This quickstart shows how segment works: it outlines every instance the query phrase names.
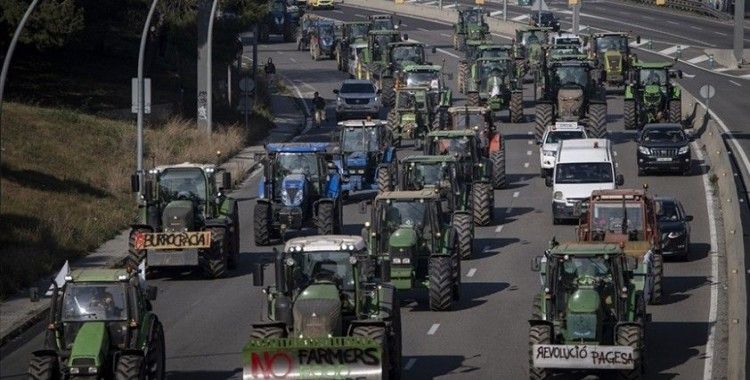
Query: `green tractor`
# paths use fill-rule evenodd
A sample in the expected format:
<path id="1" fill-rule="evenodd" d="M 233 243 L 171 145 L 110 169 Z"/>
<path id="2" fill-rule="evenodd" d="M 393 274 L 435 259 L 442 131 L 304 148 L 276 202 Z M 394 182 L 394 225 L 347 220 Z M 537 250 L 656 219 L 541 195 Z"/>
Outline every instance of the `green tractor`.
<path id="1" fill-rule="evenodd" d="M 373 28 L 369 31 L 367 40 L 368 46 L 364 50 L 360 58 L 362 66 L 366 72 L 365 78 L 370 80 L 381 90 L 382 102 L 385 105 L 392 105 L 394 100 L 394 87 L 396 78 L 392 65 L 392 43 L 397 43 L 402 41 L 402 36 L 397 30 L 378 30 Z"/>
<path id="2" fill-rule="evenodd" d="M 492 164 L 492 175 L 491 179 L 492 187 L 496 189 L 501 189 L 506 187 L 505 155 L 503 137 L 494 124 L 492 113 L 487 107 L 471 107 L 464 105 L 465 106 L 452 107 L 448 109 L 448 128 L 454 130 L 471 130 L 475 131 L 480 153 L 482 157 L 488 158 Z"/>
<path id="3" fill-rule="evenodd" d="M 629 33 L 618 32 L 620 33 L 598 33 L 591 35 L 589 52 L 596 63 L 597 67 L 606 73 L 606 83 L 615 86 L 622 86 L 626 84 L 627 74 L 630 70 L 633 64 L 637 59 L 636 55 L 631 52 L 629 44 Z M 637 43 L 640 43 L 640 37 L 636 37 Z"/>
<path id="4" fill-rule="evenodd" d="M 433 114 L 438 120 L 439 125 L 444 125 L 447 114 L 447 110 L 452 104 L 453 100 L 452 95 L 452 90 L 446 84 L 445 79 L 452 80 L 452 74 L 443 72 L 443 66 L 435 65 L 408 65 L 402 71 L 397 85 L 404 84 L 408 87 L 424 87 L 429 88 L 427 96 L 431 98 L 430 103 L 434 108 Z"/>
<path id="5" fill-rule="evenodd" d="M 435 112 L 437 108 L 433 103 L 433 98 L 429 96 L 429 88 L 425 87 L 398 87 L 396 90 L 396 98 L 395 105 L 389 112 L 387 118 L 387 127 L 393 137 L 393 145 L 397 147 L 401 146 L 403 140 L 414 140 L 414 145 L 419 149 L 421 148 L 422 140 L 430 130 L 439 128 L 439 118 L 437 118 Z"/>
<path id="6" fill-rule="evenodd" d="M 475 8 L 463 9 L 458 10 L 458 22 L 453 27 L 453 46 L 455 50 L 461 51 L 465 49 L 468 41 L 483 41 L 490 38 L 489 26 L 485 21 L 485 12 L 482 8 L 474 7 Z"/>
<path id="7" fill-rule="evenodd" d="M 516 30 L 516 37 L 514 42 L 515 52 L 514 56 L 522 60 L 522 78 L 531 73 L 536 83 L 541 79 L 544 69 L 545 48 L 551 28 L 539 28 L 535 27 L 521 30 Z"/>
<path id="8" fill-rule="evenodd" d="M 452 223 L 456 228 L 458 236 L 458 245 L 459 253 L 462 259 L 470 258 L 473 252 L 474 229 L 472 204 L 470 196 L 471 192 L 471 183 L 463 171 L 463 167 L 456 157 L 448 155 L 434 156 L 426 155 L 408 156 L 402 160 L 399 181 L 399 189 L 405 191 L 415 191 L 427 189 L 431 189 L 440 194 L 444 200 L 445 211 L 451 213 Z"/>
<path id="9" fill-rule="evenodd" d="M 29 379 L 36 380 L 63 379 L 104 379 L 127 380 L 152 379 L 160 380 L 165 378 L 165 343 L 163 327 L 157 316 L 153 313 L 151 303 L 156 297 L 158 289 L 146 285 L 142 274 L 138 276 L 139 272 L 122 269 L 79 269 L 68 272 L 66 264 L 61 282 L 52 281 L 52 293 L 44 349 L 33 352 L 28 371 Z"/>
<path id="10" fill-rule="evenodd" d="M 544 72 L 544 79 L 541 89 L 541 95 L 536 104 L 535 127 L 535 135 L 537 139 L 541 138 L 547 126 L 553 124 L 557 121 L 580 121 L 588 127 L 587 133 L 589 137 L 598 138 L 605 138 L 607 134 L 606 125 L 607 106 L 606 99 L 606 91 L 603 84 L 602 72 L 596 69 L 589 61 L 581 60 L 551 61 Z"/>
<path id="11" fill-rule="evenodd" d="M 638 379 L 644 370 L 646 308 L 642 288 L 633 279 L 633 261 L 626 256 L 618 244 L 608 243 L 558 243 L 553 240 L 550 248 L 543 257 L 536 256 L 532 262 L 532 269 L 541 272 L 541 289 L 534 299 L 529 334 L 529 376 L 531 380 L 551 379 L 554 371 L 569 370 L 616 370 L 622 379 Z"/>
<path id="12" fill-rule="evenodd" d="M 519 123 L 523 118 L 523 86 L 516 77 L 515 60 L 508 58 L 480 58 L 474 64 L 471 71 L 471 78 L 467 86 L 467 102 L 469 106 L 486 106 L 493 112 L 498 112 L 505 109 L 509 109 L 509 118 L 512 123 Z"/>
<path id="13" fill-rule="evenodd" d="M 262 321 L 252 325 L 250 339 L 243 349 L 243 379 L 277 378 L 281 373 L 286 378 L 382 378 L 399 379 L 401 369 L 401 330 L 400 307 L 395 288 L 374 278 L 375 265 L 366 248 L 362 237 L 342 235 L 322 235 L 313 237 L 293 238 L 286 243 L 283 251 L 275 254 L 275 286 L 265 287 L 266 303 Z M 263 264 L 255 264 L 253 285 L 263 286 Z"/>
<path id="14" fill-rule="evenodd" d="M 394 22 L 393 15 L 389 14 L 376 14 L 368 16 L 368 20 L 372 25 L 371 30 L 377 31 L 382 30 L 391 31 L 396 30 L 401 26 L 401 21 Z"/>
<path id="15" fill-rule="evenodd" d="M 428 288 L 429 309 L 437 311 L 448 310 L 460 297 L 461 280 L 460 259 L 456 227 L 442 208 L 443 198 L 433 190 L 397 191 L 380 193 L 374 200 L 370 222 L 366 222 L 362 234 L 367 237 L 370 255 L 379 263 L 375 273 L 384 281 L 390 283 L 400 290 L 419 288 Z"/>
<path id="16" fill-rule="evenodd" d="M 230 174 L 220 167 L 210 164 L 184 164 L 159 166 L 148 171 L 143 184 L 143 195 L 136 221 L 130 228 L 128 261 L 135 266 L 145 260 L 148 273 L 159 267 L 190 266 L 201 268 L 211 278 L 223 277 L 229 269 L 234 269 L 239 261 L 240 243 L 239 213 L 236 200 L 226 194 L 232 185 Z M 141 188 L 138 175 L 132 175 L 132 191 L 136 192 Z"/>
<path id="17" fill-rule="evenodd" d="M 481 226 L 489 225 L 493 218 L 494 198 L 493 177 L 497 176 L 500 171 L 505 172 L 504 161 L 502 167 L 496 167 L 490 159 L 484 156 L 481 151 L 481 143 L 477 131 L 470 129 L 463 129 L 459 130 L 441 130 L 429 132 L 425 139 L 424 155 L 452 155 L 458 160 L 465 175 L 465 181 L 471 184 L 471 198 L 474 223 Z"/>
<path id="18" fill-rule="evenodd" d="M 673 83 L 671 79 L 682 78 L 682 70 L 672 71 L 672 63 L 651 63 L 637 62 L 631 67 L 630 78 L 625 90 L 624 110 L 623 115 L 625 129 L 641 129 L 645 124 L 662 122 L 681 123 L 682 119 L 681 100 L 681 88 Z"/>
<path id="19" fill-rule="evenodd" d="M 472 40 L 467 42 L 465 54 L 465 57 L 459 61 L 458 70 L 457 85 L 460 93 L 466 93 L 467 81 L 471 74 L 471 69 L 477 59 L 482 58 L 513 58 L 513 49 L 512 45 L 502 45 L 492 44 L 488 41 Z"/>
<path id="20" fill-rule="evenodd" d="M 338 69 L 345 72 L 348 71 L 349 66 L 350 46 L 368 42 L 367 41 L 368 34 L 372 25 L 370 22 L 362 21 L 358 22 L 346 22 L 341 25 L 341 38 L 335 48 L 335 55 Z"/>

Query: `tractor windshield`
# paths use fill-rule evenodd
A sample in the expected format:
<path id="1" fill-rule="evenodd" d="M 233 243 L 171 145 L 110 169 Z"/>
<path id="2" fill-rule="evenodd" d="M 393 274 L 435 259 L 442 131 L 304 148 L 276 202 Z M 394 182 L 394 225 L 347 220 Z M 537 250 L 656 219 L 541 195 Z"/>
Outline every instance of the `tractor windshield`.
<path id="1" fill-rule="evenodd" d="M 284 13 L 286 10 L 286 6 L 284 2 L 282 1 L 275 1 L 270 4 L 270 12 L 273 13 Z"/>
<path id="2" fill-rule="evenodd" d="M 506 74 L 507 65 L 503 62 L 486 62 L 481 65 L 480 77 L 485 80 L 491 77 L 495 77 L 499 78 L 504 81 Z"/>
<path id="3" fill-rule="evenodd" d="M 426 203 L 422 199 L 418 200 L 389 200 L 385 201 L 379 215 L 381 225 L 388 235 L 402 226 L 411 227 L 418 231 L 427 223 Z"/>
<path id="4" fill-rule="evenodd" d="M 523 32 L 522 37 L 521 44 L 524 46 L 528 46 L 534 44 L 541 44 L 546 39 L 544 31 L 535 31 L 531 32 Z"/>
<path id="5" fill-rule="evenodd" d="M 372 30 L 392 30 L 394 29 L 394 25 L 392 19 L 388 18 L 377 18 L 372 21 Z"/>
<path id="6" fill-rule="evenodd" d="M 563 282 L 569 285 L 575 285 L 575 281 L 579 284 L 591 279 L 602 279 L 611 278 L 612 273 L 609 259 L 598 256 L 573 256 L 562 263 L 562 271 L 561 275 Z"/>
<path id="7" fill-rule="evenodd" d="M 453 129 L 465 129 L 472 128 L 475 126 L 482 127 L 485 123 L 485 115 L 478 113 L 459 113 L 453 115 Z"/>
<path id="8" fill-rule="evenodd" d="M 343 290 L 349 290 L 354 289 L 354 278 L 352 265 L 349 260 L 350 256 L 349 252 L 337 251 L 331 251 L 329 252 L 314 252 L 294 253 L 295 261 L 301 264 L 302 274 L 311 281 L 325 279 L 335 279 L 340 281 Z"/>
<path id="9" fill-rule="evenodd" d="M 394 61 L 399 62 L 415 62 L 421 64 L 423 60 L 422 58 L 424 54 L 422 46 L 417 45 L 413 46 L 400 46 L 394 47 L 392 54 Z"/>
<path id="10" fill-rule="evenodd" d="M 643 214 L 642 205 L 637 202 L 626 202 L 624 208 L 622 202 L 613 202 L 609 203 L 594 203 L 591 219 L 592 223 L 592 240 L 604 240 L 605 233 L 626 233 L 630 236 L 630 240 L 640 240 L 643 232 Z"/>
<path id="11" fill-rule="evenodd" d="M 588 163 L 561 163 L 556 165 L 555 170 L 555 183 L 560 184 L 604 183 L 609 183 L 613 182 L 613 171 L 612 164 L 608 162 L 592 162 Z"/>
<path id="12" fill-rule="evenodd" d="M 596 41 L 596 46 L 597 52 L 603 52 L 612 50 L 614 51 L 625 52 L 627 49 L 627 37 L 623 36 L 605 36 L 599 37 Z"/>
<path id="13" fill-rule="evenodd" d="M 555 77 L 558 83 L 562 86 L 571 85 L 575 85 L 586 88 L 588 84 L 588 72 L 586 67 L 582 66 L 558 66 L 555 70 Z"/>
<path id="14" fill-rule="evenodd" d="M 379 141 L 378 128 L 345 128 L 343 131 L 343 136 L 341 145 L 344 152 L 371 152 L 380 150 Z"/>
<path id="15" fill-rule="evenodd" d="M 160 199 L 164 202 L 168 202 L 179 199 L 190 200 L 195 200 L 201 202 L 205 202 L 207 193 L 206 179 L 201 168 L 170 168 L 163 171 L 158 179 L 159 195 Z"/>
<path id="16" fill-rule="evenodd" d="M 467 137 L 463 137 L 461 138 L 436 138 L 433 142 L 433 146 L 437 149 L 432 149 L 437 152 L 434 154 L 442 155 L 449 154 L 454 155 L 460 158 L 472 157 L 471 140 Z"/>
<path id="17" fill-rule="evenodd" d="M 474 10 L 469 10 L 465 11 L 463 15 L 463 19 L 464 23 L 467 23 L 476 24 L 481 22 L 482 11 L 478 9 L 472 9 Z"/>
<path id="18" fill-rule="evenodd" d="M 667 74 L 666 70 L 662 68 L 656 69 L 648 69 L 642 68 L 640 71 L 639 81 L 646 85 L 666 85 L 667 81 Z"/>
<path id="19" fill-rule="evenodd" d="M 428 87 L 435 90 L 439 88 L 439 73 L 430 71 L 421 71 L 417 72 L 408 72 L 406 79 L 406 83 L 408 87 Z"/>
<path id="20" fill-rule="evenodd" d="M 319 36 L 322 38 L 328 38 L 333 39 L 335 32 L 334 25 L 330 24 L 319 24 L 318 29 Z"/>
<path id="21" fill-rule="evenodd" d="M 378 35 L 374 36 L 373 47 L 373 60 L 379 61 L 383 59 L 383 52 L 387 47 L 388 43 L 390 43 L 392 39 L 392 35 Z"/>
<path id="22" fill-rule="evenodd" d="M 361 38 L 366 37 L 371 27 L 367 24 L 351 24 L 349 27 L 349 37 L 353 39 Z"/>
<path id="23" fill-rule="evenodd" d="M 127 309 L 127 298 L 124 284 L 118 283 L 69 283 L 66 286 L 62 302 L 63 307 L 62 314 L 62 322 L 114 321 L 120 321 L 127 320 L 128 316 Z"/>
<path id="24" fill-rule="evenodd" d="M 481 53 L 481 58 L 510 58 L 510 54 L 509 54 L 508 50 L 502 49 L 486 49 L 488 50 L 483 50 Z"/>
<path id="25" fill-rule="evenodd" d="M 445 162 L 440 162 L 428 163 L 414 163 L 409 166 L 406 174 L 406 183 L 411 185 L 409 190 L 420 190 L 427 186 L 431 186 L 447 188 L 451 187 L 451 180 L 456 177 L 456 165 Z"/>
<path id="26" fill-rule="evenodd" d="M 290 174 L 302 174 L 308 177 L 315 177 L 319 175 L 318 158 L 316 153 L 278 153 L 276 160 L 276 164 L 277 172 L 280 178 Z"/>

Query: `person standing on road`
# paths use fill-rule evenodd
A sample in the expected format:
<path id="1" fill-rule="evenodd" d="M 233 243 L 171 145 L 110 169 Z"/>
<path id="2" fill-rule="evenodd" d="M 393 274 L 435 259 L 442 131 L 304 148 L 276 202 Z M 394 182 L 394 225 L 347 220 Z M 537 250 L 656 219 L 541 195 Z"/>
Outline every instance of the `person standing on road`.
<path id="1" fill-rule="evenodd" d="M 276 71 L 275 66 L 272 60 L 273 59 L 269 57 L 266 64 L 264 66 L 264 71 L 269 83 L 269 86 L 272 87 L 274 83 L 275 75 Z"/>
<path id="2" fill-rule="evenodd" d="M 325 115 L 326 111 L 326 101 L 320 96 L 318 92 L 314 92 L 314 96 L 312 101 L 315 113 L 314 115 L 315 119 L 316 126 L 319 128 L 326 119 Z"/>

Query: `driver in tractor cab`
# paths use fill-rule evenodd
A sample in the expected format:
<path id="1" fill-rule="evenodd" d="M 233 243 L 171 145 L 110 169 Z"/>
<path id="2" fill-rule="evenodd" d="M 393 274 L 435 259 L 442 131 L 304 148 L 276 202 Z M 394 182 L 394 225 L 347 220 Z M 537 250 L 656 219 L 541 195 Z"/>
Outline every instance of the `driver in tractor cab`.
<path id="1" fill-rule="evenodd" d="M 193 182 L 192 178 L 184 178 L 179 184 L 177 188 L 178 189 L 177 196 L 178 199 L 189 199 L 198 194 L 197 190 L 197 186 Z"/>
<path id="2" fill-rule="evenodd" d="M 424 188 L 425 182 L 425 177 L 420 166 L 416 166 L 414 169 L 414 173 L 413 188 L 412 190 L 420 190 Z"/>
<path id="3" fill-rule="evenodd" d="M 654 70 L 652 70 L 648 76 L 647 79 L 647 84 L 650 85 L 659 85 L 660 83 L 660 77 L 658 73 Z"/>
<path id="4" fill-rule="evenodd" d="M 394 231 L 398 229 L 402 224 L 402 220 L 400 210 L 392 205 L 386 210 L 385 217 L 386 226 L 389 231 Z"/>
<path id="5" fill-rule="evenodd" d="M 479 21 L 476 12 L 470 12 L 467 14 L 466 21 L 469 23 L 478 23 Z"/>
<path id="6" fill-rule="evenodd" d="M 312 278 L 316 281 L 327 281 L 335 283 L 340 286 L 340 279 L 337 274 L 338 270 L 338 265 L 335 261 L 331 260 L 324 260 L 315 263 L 312 272 Z"/>
<path id="7" fill-rule="evenodd" d="M 94 292 L 89 302 L 89 306 L 93 308 L 100 308 L 104 310 L 106 315 L 106 319 L 120 318 L 123 310 L 122 305 L 116 305 L 113 295 L 103 286 L 94 288 Z"/>

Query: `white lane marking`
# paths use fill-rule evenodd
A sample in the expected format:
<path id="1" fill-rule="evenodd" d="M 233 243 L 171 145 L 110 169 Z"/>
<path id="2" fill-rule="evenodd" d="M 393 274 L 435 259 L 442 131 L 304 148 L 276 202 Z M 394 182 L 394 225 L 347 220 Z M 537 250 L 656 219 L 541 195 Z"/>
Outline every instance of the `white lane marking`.
<path id="1" fill-rule="evenodd" d="M 427 333 L 427 335 L 434 335 L 438 329 L 440 325 L 439 323 L 434 323 L 430 328 Z"/>
<path id="2" fill-rule="evenodd" d="M 522 14 L 524 15 L 517 16 L 512 18 L 513 21 L 521 21 L 526 19 L 530 17 L 529 16 L 528 14 Z"/>
<path id="3" fill-rule="evenodd" d="M 496 227 L 495 230 L 496 233 L 500 233 L 502 230 L 504 226 L 502 225 L 500 225 Z"/>
<path id="4" fill-rule="evenodd" d="M 513 198 L 518 198 L 520 194 L 520 192 L 514 192 L 513 194 Z"/>
<path id="5" fill-rule="evenodd" d="M 674 21 L 668 20 L 667 21 L 668 23 L 678 25 L 679 23 Z"/>
<path id="6" fill-rule="evenodd" d="M 729 80 L 729 82 L 739 87 L 743 86 L 739 83 L 732 80 Z"/>
<path id="7" fill-rule="evenodd" d="M 719 31 L 714 31 L 714 33 L 722 36 L 729 36 L 726 33 L 718 32 Z"/>
<path id="8" fill-rule="evenodd" d="M 615 157 L 618 155 L 617 151 L 614 151 L 613 153 Z"/>
<path id="9" fill-rule="evenodd" d="M 431 6 L 437 4 L 437 1 L 429 1 L 431 2 L 427 2 L 422 5 Z"/>
<path id="10" fill-rule="evenodd" d="M 527 141 L 528 145 L 533 145 L 533 140 L 529 140 Z"/>
<path id="11" fill-rule="evenodd" d="M 702 28 L 695 26 L 691 25 L 690 27 L 693 29 L 698 30 L 703 30 Z"/>
<path id="12" fill-rule="evenodd" d="M 523 164 L 524 168 L 528 168 L 529 167 L 529 163 L 527 162 Z"/>
<path id="13" fill-rule="evenodd" d="M 448 9 L 456 7 L 457 5 L 455 2 L 454 4 L 450 4 L 443 7 L 443 8 L 447 8 Z"/>
<path id="14" fill-rule="evenodd" d="M 503 14 L 503 11 L 501 10 L 497 10 L 499 11 L 494 11 L 490 13 L 490 16 L 493 17 Z"/>
<path id="15" fill-rule="evenodd" d="M 303 106 L 305 110 L 305 115 L 311 115 L 310 109 L 300 89 L 295 82 L 286 77 L 281 74 L 279 74 L 281 78 L 292 85 L 296 94 L 296 96 L 300 99 Z M 303 130 L 298 136 L 303 135 L 309 132 L 310 128 L 312 128 L 313 124 L 309 117 L 307 123 L 307 124 Z M 300 83 L 309 86 L 305 82 L 300 81 Z"/>
<path id="16" fill-rule="evenodd" d="M 695 78 L 695 75 L 693 74 L 691 74 L 683 72 L 683 76 L 686 78 L 691 78 L 689 79 Z"/>
<path id="17" fill-rule="evenodd" d="M 466 277 L 473 277 L 477 270 L 476 268 L 473 268 L 469 269 L 468 273 L 467 273 Z"/>
<path id="18" fill-rule="evenodd" d="M 529 156 L 533 155 L 532 154 L 532 152 L 533 151 L 529 150 L 525 153 Z"/>
<path id="19" fill-rule="evenodd" d="M 460 59 L 461 57 L 455 54 L 450 52 L 443 49 L 437 49 L 435 50 L 439 52 L 455 58 Z"/>
<path id="20" fill-rule="evenodd" d="M 529 135 L 533 135 L 535 133 L 532 131 L 527 131 L 528 136 Z"/>
<path id="21" fill-rule="evenodd" d="M 333 10 L 333 12 L 341 14 L 343 14 L 345 13 L 341 10 Z"/>
<path id="22" fill-rule="evenodd" d="M 688 46 L 680 45 L 675 45 L 657 52 L 660 54 L 669 55 L 670 55 L 674 53 L 679 49 L 684 51 Z"/>
<path id="23" fill-rule="evenodd" d="M 291 57 L 290 56 L 290 61 L 295 62 L 293 63 L 297 63 L 297 60 L 295 58 Z"/>
<path id="24" fill-rule="evenodd" d="M 405 366 L 404 365 L 404 370 L 408 371 L 413 367 L 416 362 L 416 359 L 414 358 L 410 358 L 407 362 Z"/>
<path id="25" fill-rule="evenodd" d="M 641 17 L 649 20 L 654 20 L 655 18 L 649 16 L 641 15 Z"/>
<path id="26" fill-rule="evenodd" d="M 452 36 L 445 33 L 440 33 L 440 35 L 447 38 L 451 38 Z"/>
<path id="27" fill-rule="evenodd" d="M 361 14 L 355 14 L 356 17 L 365 18 L 366 18 L 366 16 Z"/>
<path id="28" fill-rule="evenodd" d="M 705 54 L 698 56 L 691 59 L 687 60 L 687 62 L 695 64 L 703 62 L 708 60 L 710 58 L 706 55 Z M 684 77 L 684 72 L 683 75 Z"/>
<path id="29" fill-rule="evenodd" d="M 429 32 L 429 30 L 424 28 L 417 28 L 418 30 L 426 32 Z"/>

